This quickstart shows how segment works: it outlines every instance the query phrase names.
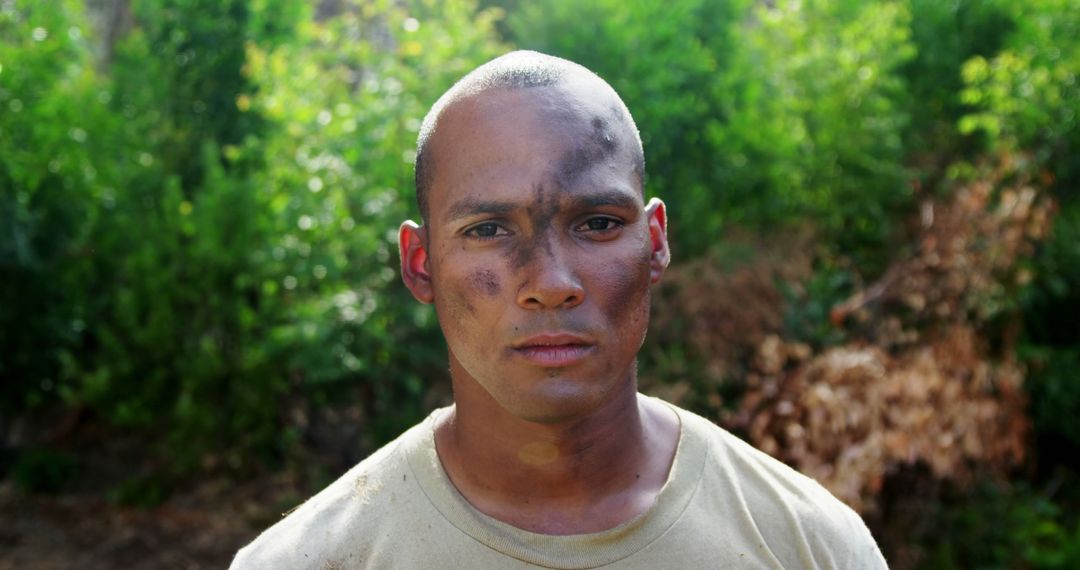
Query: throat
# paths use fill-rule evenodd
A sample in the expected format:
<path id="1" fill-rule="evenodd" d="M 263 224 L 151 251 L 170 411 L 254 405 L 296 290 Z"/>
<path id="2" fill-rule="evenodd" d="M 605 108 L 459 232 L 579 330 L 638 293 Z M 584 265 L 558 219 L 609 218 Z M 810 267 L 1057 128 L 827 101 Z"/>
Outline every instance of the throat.
<path id="1" fill-rule="evenodd" d="M 474 426 L 454 408 L 436 422 L 436 450 L 450 481 L 470 504 L 489 516 L 522 529 L 543 534 L 562 535 L 592 533 L 610 529 L 638 516 L 651 508 L 668 477 L 677 445 L 679 428 L 677 415 L 668 406 L 633 393 L 631 403 L 616 414 L 556 425 L 523 423 L 514 427 Z"/>

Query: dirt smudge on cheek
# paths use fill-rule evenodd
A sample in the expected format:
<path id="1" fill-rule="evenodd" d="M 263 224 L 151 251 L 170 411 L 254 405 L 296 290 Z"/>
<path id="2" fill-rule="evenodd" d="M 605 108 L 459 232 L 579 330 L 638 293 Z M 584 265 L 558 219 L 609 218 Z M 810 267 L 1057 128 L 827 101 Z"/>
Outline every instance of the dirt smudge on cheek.
<path id="1" fill-rule="evenodd" d="M 490 297 L 498 295 L 501 290 L 501 286 L 498 277 L 495 272 L 488 269 L 481 269 L 472 272 L 469 276 L 468 280 L 472 288 L 480 294 Z"/>

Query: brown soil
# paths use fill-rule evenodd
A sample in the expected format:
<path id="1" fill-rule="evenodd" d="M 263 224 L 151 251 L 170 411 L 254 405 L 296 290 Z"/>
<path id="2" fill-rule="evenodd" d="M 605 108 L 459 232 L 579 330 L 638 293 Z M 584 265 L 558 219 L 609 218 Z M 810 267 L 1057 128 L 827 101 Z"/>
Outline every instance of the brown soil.
<path id="1" fill-rule="evenodd" d="M 175 497 L 158 507 L 147 509 L 115 505 L 99 497 L 84 495 L 48 496 L 27 494 L 16 490 L 10 482 L 0 483 L 0 569 L 174 569 L 226 568 L 237 550 L 280 516 L 281 505 L 295 502 L 296 492 L 285 478 L 252 482 L 240 486 L 206 482 L 197 489 Z"/>

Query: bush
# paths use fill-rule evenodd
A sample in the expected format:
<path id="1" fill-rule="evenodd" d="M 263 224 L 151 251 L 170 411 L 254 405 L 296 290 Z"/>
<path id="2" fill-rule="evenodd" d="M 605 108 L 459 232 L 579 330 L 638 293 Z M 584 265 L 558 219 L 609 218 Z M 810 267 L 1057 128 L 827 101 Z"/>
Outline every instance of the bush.
<path id="1" fill-rule="evenodd" d="M 1025 340 L 1022 353 L 1031 368 L 1032 409 L 1036 425 L 1066 442 L 1072 449 L 1059 451 L 1069 457 L 1080 447 L 1080 424 L 1076 418 L 1080 405 L 1080 393 L 1071 366 L 1080 359 L 1080 334 L 1072 319 L 1080 309 L 1080 200 L 1075 192 L 1080 181 L 1080 92 L 1080 47 L 1075 40 L 1080 30 L 1080 6 L 1063 0 L 1042 0 L 1013 6 L 1010 10 L 1017 23 L 1015 31 L 1008 36 L 1004 49 L 991 57 L 974 57 L 963 66 L 964 89 L 962 96 L 974 111 L 961 119 L 959 126 L 963 132 L 979 132 L 988 137 L 997 152 L 1020 148 L 1030 150 L 1028 169 L 1053 190 L 1059 201 L 1060 213 L 1046 245 L 1032 258 L 1029 269 L 1031 279 L 1022 296 L 1025 318 Z"/>
<path id="2" fill-rule="evenodd" d="M 250 49 L 248 71 L 259 84 L 259 94 L 250 101 L 251 110 L 265 115 L 274 125 L 267 137 L 240 153 L 254 152 L 267 168 L 256 175 L 262 202 L 271 209 L 275 236 L 256 253 L 277 277 L 261 281 L 262 298 L 281 305 L 286 315 L 273 334 L 276 341 L 291 347 L 288 365 L 307 393 L 323 404 L 354 388 L 372 422 L 367 427 L 371 445 L 387 441 L 424 416 L 427 389 L 445 376 L 445 350 L 431 308 L 417 303 L 399 282 L 397 270 L 397 227 L 406 217 L 417 217 L 413 187 L 416 132 L 430 105 L 460 76 L 504 49 L 493 40 L 493 13 L 477 13 L 471 2 L 418 2 L 404 5 L 388 1 L 351 4 L 332 20 L 302 25 L 296 42 L 272 50 Z"/>
<path id="3" fill-rule="evenodd" d="M 78 460 L 70 454 L 46 448 L 37 448 L 25 451 L 12 468 L 12 479 L 23 490 L 32 492 L 53 494 L 63 491 L 78 474 L 79 468 Z"/>
<path id="4" fill-rule="evenodd" d="M 4 105 L 0 163 L 3 269 L 0 373 L 17 381 L 1 383 L 7 415 L 59 396 L 67 406 L 91 408 L 117 427 L 146 430 L 160 439 L 159 453 L 183 473 L 203 461 L 237 467 L 282 452 L 297 435 L 282 416 L 307 399 L 317 406 L 340 398 L 348 388 L 373 418 L 366 446 L 391 438 L 420 417 L 428 372 L 443 376 L 444 352 L 429 309 L 418 305 L 396 284 L 394 230 L 411 204 L 411 155 L 417 126 L 428 106 L 455 77 L 496 53 L 490 14 L 476 14 L 471 2 L 349 2 L 333 17 L 311 22 L 304 2 L 163 0 L 136 4 L 133 29 L 113 47 L 96 43 L 79 4 L 3 6 L 0 104 Z M 110 60 L 94 62 L 94 54 L 108 51 Z"/>
<path id="5" fill-rule="evenodd" d="M 962 158 L 971 159 L 983 152 L 987 141 L 975 136 L 963 135 L 957 131 L 956 124 L 959 119 L 972 111 L 972 107 L 963 101 L 960 95 L 965 85 L 961 71 L 965 63 L 973 57 L 992 57 L 1000 51 L 1018 23 L 1010 8 L 1013 3 L 996 0 L 962 0 L 951 2 L 931 0 L 908 0 L 911 13 L 911 38 L 916 49 L 915 56 L 900 68 L 910 96 L 911 121 L 905 135 L 909 164 L 916 168 L 923 182 L 929 182 L 927 190 L 939 191 L 934 185 L 950 162 Z"/>
<path id="6" fill-rule="evenodd" d="M 256 287 L 267 270 L 253 253 L 272 237 L 269 213 L 249 175 L 259 164 L 229 162 L 224 150 L 262 131 L 262 117 L 244 115 L 234 101 L 253 92 L 253 84 L 242 74 L 247 42 L 257 40 L 246 1 L 171 0 L 138 5 L 135 29 L 116 46 L 108 73 L 109 88 L 103 97 L 119 125 L 99 137 L 109 155 L 96 165 L 102 172 L 94 216 L 87 221 L 84 245 L 90 253 L 81 263 L 65 268 L 80 284 L 71 294 L 86 325 L 78 343 L 62 354 L 64 397 L 73 405 L 89 406 L 117 426 L 149 430 L 162 438 L 160 451 L 181 471 L 189 470 L 208 449 L 233 448 L 235 457 L 275 448 L 277 398 L 286 384 L 279 364 L 284 350 L 269 340 L 270 325 L 284 317 L 275 307 L 262 304 Z M 216 404 L 229 402 L 229 413 L 221 413 Z"/>
<path id="7" fill-rule="evenodd" d="M 25 3 L 16 8 L 11 2 L 0 6 L 0 134 L 0 308 L 0 404 L 0 430 L 13 414 L 54 401 L 61 381 L 60 353 L 77 344 L 85 329 L 92 324 L 72 293 L 82 285 L 71 268 L 83 264 L 91 253 L 86 231 L 101 209 L 103 178 L 108 177 L 108 149 L 100 146 L 120 123 L 101 101 L 108 96 L 105 84 L 94 70 L 89 27 L 79 1 L 49 3 Z"/>
<path id="8" fill-rule="evenodd" d="M 1042 493 L 1022 484 L 1012 487 L 983 484 L 975 492 L 941 514 L 940 531 L 930 538 L 925 567 L 942 569 L 965 568 L 1017 568 L 1058 569 L 1073 568 L 1080 564 L 1080 527 L 1074 513 L 1070 514 Z"/>

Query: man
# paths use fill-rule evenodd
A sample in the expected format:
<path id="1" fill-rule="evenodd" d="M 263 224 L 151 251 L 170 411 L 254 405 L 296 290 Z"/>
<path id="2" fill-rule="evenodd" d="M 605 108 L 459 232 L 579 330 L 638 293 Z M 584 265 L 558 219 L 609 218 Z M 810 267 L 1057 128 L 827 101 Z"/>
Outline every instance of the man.
<path id="1" fill-rule="evenodd" d="M 651 283 L 659 281 L 669 261 L 664 203 L 643 198 L 644 158 L 635 124 L 618 95 L 599 77 L 571 62 L 532 52 L 513 52 L 479 67 L 444 94 L 425 118 L 418 141 L 416 188 L 424 226 L 404 222 L 399 237 L 403 281 L 420 302 L 433 303 L 448 345 L 455 404 L 438 411 L 348 472 L 238 553 L 234 568 L 592 568 L 596 567 L 881 568 L 886 564 L 861 519 L 820 486 L 698 416 L 636 392 L 636 357 L 648 325 Z"/>

